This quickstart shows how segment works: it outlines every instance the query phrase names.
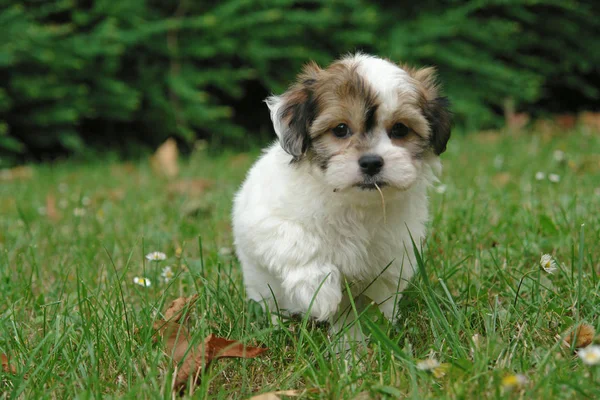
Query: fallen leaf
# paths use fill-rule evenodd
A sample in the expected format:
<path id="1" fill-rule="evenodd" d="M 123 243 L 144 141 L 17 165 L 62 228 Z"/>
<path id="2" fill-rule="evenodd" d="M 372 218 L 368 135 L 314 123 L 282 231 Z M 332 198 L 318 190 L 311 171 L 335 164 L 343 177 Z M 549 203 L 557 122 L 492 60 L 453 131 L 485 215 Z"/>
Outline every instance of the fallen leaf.
<path id="1" fill-rule="evenodd" d="M 575 343 L 575 348 L 582 348 L 586 347 L 591 344 L 593 340 L 595 335 L 595 331 L 594 327 L 585 323 L 581 323 L 577 328 L 572 330 L 570 334 L 565 338 L 563 345 L 568 348 L 570 348 L 576 334 Z"/>
<path id="2" fill-rule="evenodd" d="M 26 166 L 20 166 L 14 168 L 8 169 L 4 169 L 0 170 L 0 181 L 5 181 L 26 180 L 33 178 L 33 168 Z"/>
<path id="3" fill-rule="evenodd" d="M 60 215 L 57 210 L 56 203 L 56 199 L 54 195 L 49 193 L 46 197 L 46 214 L 50 220 L 54 222 L 58 221 L 60 219 Z"/>
<path id="4" fill-rule="evenodd" d="M 217 337 L 212 334 L 206 337 L 202 344 L 190 349 L 189 334 L 183 326 L 175 323 L 169 322 L 166 329 L 164 331 L 167 338 L 166 345 L 167 354 L 170 354 L 175 364 L 179 365 L 174 382 L 174 390 L 180 393 L 185 392 L 189 378 L 193 376 L 195 385 L 198 385 L 201 373 L 209 366 L 212 361 L 222 358 L 254 358 L 268 350 L 265 348 L 246 346 L 236 341 Z"/>
<path id="5" fill-rule="evenodd" d="M 195 303 L 198 299 L 198 294 L 187 297 L 181 297 L 175 300 L 169 305 L 164 313 L 165 318 L 167 321 L 171 321 L 179 323 L 181 318 Z M 189 313 L 185 316 L 189 315 Z"/>
<path id="6" fill-rule="evenodd" d="M 254 396 L 247 400 L 278 400 L 281 398 L 278 396 L 283 396 L 294 397 L 299 396 L 302 392 L 303 391 L 295 390 L 284 390 L 280 391 L 277 391 L 265 393 Z"/>
<path id="7" fill-rule="evenodd" d="M 206 191 L 208 189 L 214 185 L 214 181 L 205 179 L 187 179 L 185 180 L 181 180 L 170 183 L 167 187 L 168 192 L 177 194 L 193 196 L 194 197 L 199 197 L 203 195 Z"/>
<path id="8" fill-rule="evenodd" d="M 152 168 L 156 174 L 164 176 L 168 178 L 173 178 L 177 176 L 179 172 L 178 159 L 178 155 L 179 155 L 176 141 L 172 138 L 169 138 L 159 147 L 151 158 L 151 164 Z"/>
<path id="9" fill-rule="evenodd" d="M 584 112 L 579 115 L 579 120 L 582 125 L 591 130 L 598 132 L 600 132 L 600 113 L 590 112 Z"/>
<path id="10" fill-rule="evenodd" d="M 166 320 L 156 320 L 152 327 L 159 332 L 164 341 L 166 354 L 170 356 L 177 368 L 173 385 L 173 389 L 181 394 L 185 391 L 188 381 L 192 376 L 194 384 L 198 384 L 202 372 L 209 366 L 212 361 L 222 358 L 253 358 L 265 352 L 268 348 L 262 348 L 246 346 L 237 341 L 218 337 L 212 334 L 206 337 L 201 344 L 194 346 L 187 328 L 180 323 L 187 310 L 198 300 L 198 294 L 188 297 L 178 298 L 172 302 L 164 313 Z"/>
<path id="11" fill-rule="evenodd" d="M 7 373 L 16 374 L 16 369 L 13 365 L 9 364 L 8 357 L 4 354 L 0 354 L 1 361 L 2 365 L 2 368 L 3 372 Z"/>
<path id="12" fill-rule="evenodd" d="M 494 175 L 492 179 L 492 182 L 497 186 L 503 187 L 507 185 L 512 179 L 510 173 L 506 172 L 502 172 Z"/>
<path id="13" fill-rule="evenodd" d="M 570 114 L 560 114 L 554 116 L 554 121 L 557 126 L 561 129 L 566 130 L 570 130 L 574 128 L 575 128 L 576 124 L 577 121 L 575 116 Z"/>
<path id="14" fill-rule="evenodd" d="M 507 115 L 506 122 L 507 127 L 512 131 L 519 131 L 523 129 L 529 122 L 530 118 L 529 114 L 525 113 L 515 113 L 513 114 Z"/>

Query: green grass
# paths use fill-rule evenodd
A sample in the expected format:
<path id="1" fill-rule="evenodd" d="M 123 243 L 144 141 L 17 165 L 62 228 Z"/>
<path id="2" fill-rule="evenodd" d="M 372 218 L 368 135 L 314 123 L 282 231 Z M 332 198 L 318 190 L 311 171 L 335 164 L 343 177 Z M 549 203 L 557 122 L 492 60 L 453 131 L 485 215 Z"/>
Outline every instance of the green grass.
<path id="1" fill-rule="evenodd" d="M 600 210 L 600 134 L 576 131 L 540 134 L 455 136 L 443 156 L 445 193 L 431 192 L 431 232 L 419 268 L 427 273 L 416 278 L 399 304 L 400 322 L 391 327 L 374 311 L 361 317 L 362 329 L 372 333 L 368 353 L 360 359 L 337 358 L 326 328 L 304 321 L 290 323 L 285 329 L 275 329 L 253 304 L 246 304 L 238 262 L 226 251 L 232 247 L 229 214 L 232 196 L 258 152 L 250 155 L 224 155 L 214 159 L 199 151 L 182 163 L 182 176 L 214 180 L 214 185 L 202 195 L 182 195 L 169 190 L 169 182 L 153 175 L 148 162 L 133 164 L 102 163 L 81 165 L 73 162 L 36 166 L 33 179 L 0 183 L 0 353 L 7 354 L 18 373 L 0 375 L 0 393 L 7 398 L 80 398 L 101 397 L 170 398 L 171 363 L 152 339 L 152 322 L 173 298 L 200 293 L 189 323 L 194 340 L 199 341 L 210 333 L 270 348 L 265 356 L 250 360 L 219 360 L 206 372 L 194 398 L 247 398 L 259 392 L 284 389 L 308 389 L 302 397 L 330 399 L 375 398 L 600 398 L 600 371 L 583 365 L 572 353 L 561 349 L 555 336 L 563 334 L 581 320 L 599 328 Z M 445 376 L 441 377 L 416 369 L 415 362 L 431 356 L 450 366 Z M 523 373 L 530 382 L 511 393 L 502 387 L 503 376 Z M 553 276 L 539 269 L 540 254 L 552 253 L 561 267 Z M 168 259 L 159 263 L 144 261 L 144 254 L 156 250 L 167 253 Z M 165 265 L 171 265 L 177 276 L 169 284 L 161 283 L 160 274 Z M 560 182 L 537 181 L 534 177 L 537 171 L 560 174 Z M 47 196 L 54 197 L 59 216 L 54 220 L 47 215 Z M 150 288 L 133 285 L 134 276 L 145 276 L 153 280 Z M 557 148 L 565 152 L 567 161 L 558 163 L 552 155 Z M 479 334 L 479 347 L 470 339 Z"/>

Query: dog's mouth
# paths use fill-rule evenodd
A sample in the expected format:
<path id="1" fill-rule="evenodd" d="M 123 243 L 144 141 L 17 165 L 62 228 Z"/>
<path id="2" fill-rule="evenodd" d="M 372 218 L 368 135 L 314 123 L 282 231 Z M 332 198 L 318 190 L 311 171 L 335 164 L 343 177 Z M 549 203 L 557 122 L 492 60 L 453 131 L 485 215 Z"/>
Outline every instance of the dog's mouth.
<path id="1" fill-rule="evenodd" d="M 380 189 L 386 186 L 388 186 L 388 183 L 383 181 L 374 181 L 372 182 L 362 182 L 354 184 L 353 186 L 358 188 L 362 190 L 375 190 L 379 187 Z"/>

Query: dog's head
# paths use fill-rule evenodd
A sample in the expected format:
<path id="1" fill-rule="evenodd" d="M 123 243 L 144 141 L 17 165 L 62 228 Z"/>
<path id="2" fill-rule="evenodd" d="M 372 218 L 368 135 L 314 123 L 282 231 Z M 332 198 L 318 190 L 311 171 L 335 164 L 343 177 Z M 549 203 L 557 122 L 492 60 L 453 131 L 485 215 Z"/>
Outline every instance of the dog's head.
<path id="1" fill-rule="evenodd" d="M 356 54 L 342 59 L 323 69 L 313 63 L 307 65 L 295 84 L 281 96 L 271 96 L 267 100 L 276 133 L 283 149 L 291 155 L 293 162 L 308 162 L 318 170 L 323 179 L 335 190 L 354 188 L 364 190 L 387 187 L 403 190 L 410 188 L 418 179 L 423 163 L 436 159 L 445 149 L 451 133 L 451 117 L 448 100 L 440 95 L 435 80 L 435 71 L 431 67 L 417 70 L 398 66 L 386 60 L 361 54 Z"/>

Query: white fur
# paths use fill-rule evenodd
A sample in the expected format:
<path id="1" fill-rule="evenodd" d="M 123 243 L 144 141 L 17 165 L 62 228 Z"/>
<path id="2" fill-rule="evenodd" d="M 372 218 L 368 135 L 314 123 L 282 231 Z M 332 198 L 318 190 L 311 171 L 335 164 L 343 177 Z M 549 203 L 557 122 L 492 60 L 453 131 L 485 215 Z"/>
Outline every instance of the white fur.
<path id="1" fill-rule="evenodd" d="M 439 158 L 434 156 L 422 160 L 412 160 L 408 150 L 392 144 L 387 135 L 379 135 L 370 150 L 385 157 L 385 165 L 381 174 L 391 185 L 384 188 L 386 216 L 385 220 L 379 192 L 372 190 L 361 190 L 353 186 L 361 175 L 356 159 L 346 160 L 333 158 L 325 173 L 307 161 L 290 165 L 291 158 L 277 142 L 272 145 L 251 169 L 234 202 L 233 229 L 237 254 L 241 263 L 248 297 L 269 307 L 273 313 L 278 310 L 290 314 L 307 312 L 312 302 L 310 315 L 319 320 L 336 322 L 349 303 L 345 287 L 347 281 L 354 296 L 364 291 L 363 296 L 376 303 L 388 319 L 395 320 L 397 300 L 416 270 L 411 235 L 418 245 L 424 237 L 428 211 L 427 188 L 435 178 L 433 171 L 439 170 Z M 396 106 L 398 94 L 415 90 L 405 71 L 386 61 L 359 54 L 344 61 L 360 64 L 359 69 L 367 81 L 376 88 L 384 100 L 383 105 L 391 110 Z M 281 138 L 281 121 L 276 117 L 281 99 L 274 95 L 268 101 L 277 134 Z"/>

